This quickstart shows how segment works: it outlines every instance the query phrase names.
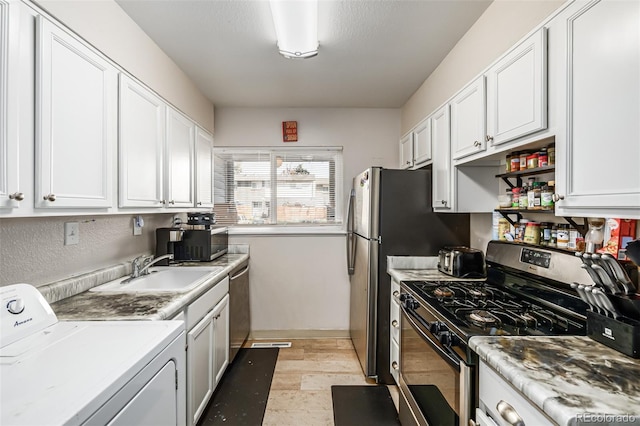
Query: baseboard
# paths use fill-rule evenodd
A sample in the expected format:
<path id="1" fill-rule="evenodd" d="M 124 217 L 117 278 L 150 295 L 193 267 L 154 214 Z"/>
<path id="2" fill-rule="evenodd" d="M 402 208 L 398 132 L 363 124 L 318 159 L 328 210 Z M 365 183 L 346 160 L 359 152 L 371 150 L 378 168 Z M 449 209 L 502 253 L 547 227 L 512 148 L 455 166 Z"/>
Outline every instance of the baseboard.
<path id="1" fill-rule="evenodd" d="M 349 330 L 252 330 L 248 338 L 253 340 L 270 339 L 307 339 L 330 338 L 350 338 L 350 334 Z"/>

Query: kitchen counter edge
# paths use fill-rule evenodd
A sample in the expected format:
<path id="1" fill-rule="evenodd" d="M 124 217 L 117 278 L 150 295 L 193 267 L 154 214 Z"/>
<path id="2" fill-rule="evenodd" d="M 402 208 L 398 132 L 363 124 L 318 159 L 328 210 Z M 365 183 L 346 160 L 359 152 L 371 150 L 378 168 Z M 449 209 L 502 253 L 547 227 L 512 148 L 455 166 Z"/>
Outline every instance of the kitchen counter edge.
<path id="1" fill-rule="evenodd" d="M 470 347 L 487 364 L 556 423 L 569 426 L 585 424 L 619 424 L 615 421 L 592 422 L 595 419 L 635 418 L 632 424 L 640 424 L 640 385 L 637 380 L 640 375 L 640 361 L 613 350 L 585 336 L 474 336 L 469 341 Z"/>
<path id="2" fill-rule="evenodd" d="M 187 292 L 160 291 L 156 292 L 96 292 L 86 291 L 51 303 L 51 307 L 59 320 L 166 320 L 175 317 L 187 306 L 226 277 L 233 270 L 249 259 L 249 253 L 225 254 L 210 262 L 187 263 L 175 266 L 178 268 L 187 268 L 191 266 L 219 266 L 224 268 L 210 280 Z"/>

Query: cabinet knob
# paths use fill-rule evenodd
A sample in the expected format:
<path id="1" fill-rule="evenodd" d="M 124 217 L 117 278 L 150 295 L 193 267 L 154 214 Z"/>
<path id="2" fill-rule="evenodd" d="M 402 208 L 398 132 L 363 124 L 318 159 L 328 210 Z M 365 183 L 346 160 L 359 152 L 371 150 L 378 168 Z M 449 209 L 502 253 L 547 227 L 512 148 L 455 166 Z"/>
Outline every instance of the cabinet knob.
<path id="1" fill-rule="evenodd" d="M 475 140 L 473 145 L 476 147 L 479 147 L 481 145 L 480 142 L 476 141 Z"/>
<path id="2" fill-rule="evenodd" d="M 43 199 L 47 201 L 54 202 L 56 199 L 56 195 L 54 194 L 48 194 L 43 197 Z"/>
<path id="3" fill-rule="evenodd" d="M 441 200 L 441 204 L 444 206 L 448 205 L 447 204 L 447 201 L 445 200 Z"/>
<path id="4" fill-rule="evenodd" d="M 556 202 L 561 201 L 559 200 L 564 200 L 564 195 L 559 195 L 561 194 L 554 193 L 552 196 L 553 201 Z"/>
<path id="5" fill-rule="evenodd" d="M 398 362 L 397 361 L 393 361 L 392 364 L 392 368 L 397 371 L 399 368 Z"/>
<path id="6" fill-rule="evenodd" d="M 174 200 L 170 200 L 169 203 L 169 204 L 174 205 L 175 203 L 175 201 Z"/>
<path id="7" fill-rule="evenodd" d="M 406 161 L 407 166 L 408 165 L 412 163 L 410 161 Z"/>
<path id="8" fill-rule="evenodd" d="M 166 200 L 159 200 L 160 203 L 164 205 L 167 203 Z"/>
<path id="9" fill-rule="evenodd" d="M 197 205 L 202 205 L 202 202 L 197 202 Z"/>
<path id="10" fill-rule="evenodd" d="M 486 141 L 488 142 L 493 141 L 493 137 L 488 135 L 486 135 Z"/>
<path id="11" fill-rule="evenodd" d="M 16 192 L 14 193 L 9 195 L 9 199 L 19 201 L 23 201 L 24 199 L 24 194 L 20 192 Z"/>

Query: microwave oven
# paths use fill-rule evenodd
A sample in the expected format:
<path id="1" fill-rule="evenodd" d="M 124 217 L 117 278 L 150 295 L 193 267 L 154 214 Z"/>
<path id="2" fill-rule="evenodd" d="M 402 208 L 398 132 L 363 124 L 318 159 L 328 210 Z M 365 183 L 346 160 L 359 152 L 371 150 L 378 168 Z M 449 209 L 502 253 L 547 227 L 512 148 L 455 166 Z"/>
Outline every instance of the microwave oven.
<path id="1" fill-rule="evenodd" d="M 228 227 L 212 227 L 209 229 L 201 229 L 185 230 L 180 242 L 175 243 L 174 248 L 174 261 L 210 261 L 219 257 L 228 252 Z"/>

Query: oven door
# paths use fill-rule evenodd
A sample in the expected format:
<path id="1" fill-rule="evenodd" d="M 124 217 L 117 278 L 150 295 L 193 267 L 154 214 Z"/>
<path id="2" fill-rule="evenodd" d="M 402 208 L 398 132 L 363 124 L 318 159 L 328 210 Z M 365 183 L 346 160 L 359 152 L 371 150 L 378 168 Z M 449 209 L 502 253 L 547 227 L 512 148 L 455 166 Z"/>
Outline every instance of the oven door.
<path id="1" fill-rule="evenodd" d="M 401 323 L 400 386 L 403 397 L 410 408 L 416 424 L 424 426 L 430 425 L 455 426 L 468 424 L 470 418 L 473 399 L 471 382 L 473 373 L 471 368 L 455 353 L 441 344 L 436 336 L 429 331 L 437 321 L 429 316 L 427 311 L 414 302 L 415 309 L 408 309 L 402 305 Z"/>

